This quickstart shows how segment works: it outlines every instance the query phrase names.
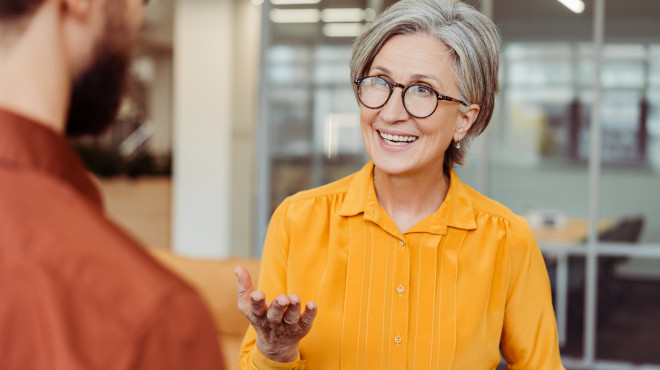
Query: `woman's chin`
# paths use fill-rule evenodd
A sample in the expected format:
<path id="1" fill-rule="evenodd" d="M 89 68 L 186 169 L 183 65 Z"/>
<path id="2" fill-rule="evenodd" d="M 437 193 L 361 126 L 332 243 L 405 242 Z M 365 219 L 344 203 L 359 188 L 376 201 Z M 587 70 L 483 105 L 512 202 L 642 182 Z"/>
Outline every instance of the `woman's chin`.
<path id="1" fill-rule="evenodd" d="M 374 164 L 376 169 L 384 175 L 391 176 L 404 176 L 413 172 L 414 167 L 411 163 L 407 163 L 403 161 L 394 161 L 382 160 L 374 159 Z"/>

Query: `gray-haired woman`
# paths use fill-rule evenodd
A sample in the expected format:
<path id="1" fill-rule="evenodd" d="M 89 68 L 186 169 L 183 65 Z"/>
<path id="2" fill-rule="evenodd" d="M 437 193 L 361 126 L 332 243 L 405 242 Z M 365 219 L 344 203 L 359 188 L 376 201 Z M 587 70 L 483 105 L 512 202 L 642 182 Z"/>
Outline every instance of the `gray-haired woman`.
<path id="1" fill-rule="evenodd" d="M 444 369 L 494 369 L 500 361 L 500 351 L 513 369 L 562 369 L 548 279 L 541 253 L 524 220 L 502 205 L 483 196 L 462 183 L 451 168 L 463 162 L 467 142 L 485 129 L 491 117 L 498 85 L 500 37 L 493 23 L 471 7 L 456 0 L 404 0 L 387 9 L 355 42 L 351 64 L 351 76 L 360 106 L 361 131 L 370 162 L 360 171 L 334 183 L 289 197 L 279 206 L 272 218 L 266 240 L 258 289 L 254 291 L 246 270 L 237 267 L 239 307 L 252 324 L 242 344 L 241 367 L 251 368 L 373 369 L 377 368 Z M 302 301 L 311 301 L 301 314 Z M 269 304 L 265 297 L 276 297 Z"/>

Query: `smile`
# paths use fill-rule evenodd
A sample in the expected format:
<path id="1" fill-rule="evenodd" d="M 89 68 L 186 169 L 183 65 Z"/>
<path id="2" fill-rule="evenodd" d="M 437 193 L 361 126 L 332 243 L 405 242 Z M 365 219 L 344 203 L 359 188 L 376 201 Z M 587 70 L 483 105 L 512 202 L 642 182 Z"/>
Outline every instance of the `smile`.
<path id="1" fill-rule="evenodd" d="M 379 134 L 384 141 L 388 144 L 396 146 L 402 146 L 406 145 L 415 141 L 419 137 L 413 136 L 393 135 L 385 133 L 378 131 Z"/>

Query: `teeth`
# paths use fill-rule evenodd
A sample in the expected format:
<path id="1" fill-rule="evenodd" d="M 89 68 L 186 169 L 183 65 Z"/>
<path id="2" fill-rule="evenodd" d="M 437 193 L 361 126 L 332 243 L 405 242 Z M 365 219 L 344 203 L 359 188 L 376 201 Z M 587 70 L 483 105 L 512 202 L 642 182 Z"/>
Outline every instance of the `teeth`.
<path id="1" fill-rule="evenodd" d="M 411 136 L 393 135 L 384 133 L 379 131 L 380 136 L 389 144 L 394 145 L 398 145 L 400 146 L 405 145 L 416 140 L 418 138 L 415 136 Z"/>

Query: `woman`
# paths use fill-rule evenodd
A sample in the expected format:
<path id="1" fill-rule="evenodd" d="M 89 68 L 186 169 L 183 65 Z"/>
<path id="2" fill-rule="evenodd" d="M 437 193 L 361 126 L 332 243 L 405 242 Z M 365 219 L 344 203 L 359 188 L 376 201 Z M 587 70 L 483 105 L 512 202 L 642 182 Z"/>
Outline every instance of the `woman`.
<path id="1" fill-rule="evenodd" d="M 237 267 L 239 307 L 252 324 L 242 344 L 241 367 L 250 368 L 374 369 L 378 368 L 441 369 L 494 369 L 500 361 L 500 351 L 513 369 L 562 369 L 548 279 L 541 253 L 524 220 L 498 203 L 484 197 L 460 182 L 452 167 L 463 162 L 466 143 L 485 129 L 493 111 L 498 76 L 500 39 L 494 24 L 474 9 L 455 0 L 404 0 L 388 8 L 355 43 L 350 68 L 360 109 L 361 131 L 370 162 L 360 171 L 334 183 L 291 196 L 278 207 L 271 220 L 263 256 L 258 292 L 253 290 L 247 271 Z M 301 314 L 302 301 L 311 301 Z M 276 297 L 269 305 L 265 297 Z"/>

